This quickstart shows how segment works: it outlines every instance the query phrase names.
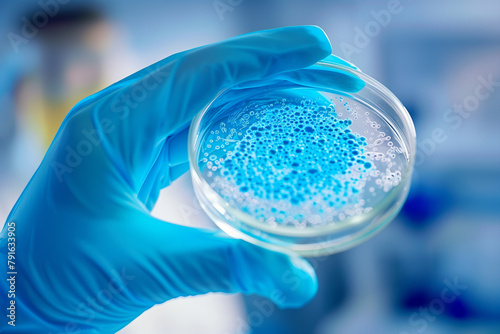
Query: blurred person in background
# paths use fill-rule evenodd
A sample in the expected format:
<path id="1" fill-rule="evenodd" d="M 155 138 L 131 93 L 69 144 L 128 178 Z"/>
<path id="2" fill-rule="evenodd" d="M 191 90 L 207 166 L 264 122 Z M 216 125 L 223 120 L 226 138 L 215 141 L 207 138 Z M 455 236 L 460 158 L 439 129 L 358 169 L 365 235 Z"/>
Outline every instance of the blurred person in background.
<path id="1" fill-rule="evenodd" d="M 47 149 L 68 111 L 73 106 L 80 100 L 104 87 L 104 76 L 103 63 L 108 45 L 112 40 L 111 28 L 98 9 L 91 7 L 72 7 L 68 9 L 62 9 L 59 13 L 49 20 L 47 25 L 40 29 L 36 40 L 40 64 L 37 68 L 35 73 L 29 73 L 29 77 L 24 79 L 16 100 L 20 103 L 20 112 L 24 113 L 23 118 L 40 137 L 43 150 Z M 24 17 L 34 17 L 32 12 Z"/>
<path id="2" fill-rule="evenodd" d="M 4 72 L 0 81 L 0 97 L 2 104 L 0 129 L 0 217 L 6 217 L 18 195 L 37 167 L 69 109 L 83 98 L 101 89 L 121 75 L 121 70 L 131 68 L 122 64 L 134 64 L 135 53 L 129 49 L 126 33 L 107 18 L 99 6 L 74 4 L 60 5 L 52 9 L 57 11 L 57 15 L 44 14 L 49 18 L 38 28 L 33 22 L 33 18 L 41 12 L 41 7 L 26 3 L 22 8 L 21 19 L 7 36 L 11 49 L 4 56 Z M 32 33 L 31 39 L 24 38 L 23 31 Z M 10 35 L 15 33 L 16 39 Z"/>
<path id="3" fill-rule="evenodd" d="M 106 71 L 102 67 L 112 36 L 112 28 L 97 8 L 90 6 L 71 6 L 66 8 L 61 7 L 58 14 L 48 20 L 45 26 L 38 28 L 21 20 L 19 30 L 26 29 L 36 34 L 36 38 L 28 45 L 20 44 L 15 46 L 26 52 L 8 57 L 7 71 L 2 78 L 3 89 L 2 120 L 0 128 L 0 147 L 3 158 L 0 167 L 0 198 L 4 199 L 0 208 L 3 218 L 7 213 L 2 210 L 11 210 L 6 206 L 12 206 L 16 190 L 30 177 L 53 138 L 69 109 L 84 97 L 104 87 Z M 32 18 L 40 8 L 34 7 L 32 11 L 28 11 L 21 17 Z"/>

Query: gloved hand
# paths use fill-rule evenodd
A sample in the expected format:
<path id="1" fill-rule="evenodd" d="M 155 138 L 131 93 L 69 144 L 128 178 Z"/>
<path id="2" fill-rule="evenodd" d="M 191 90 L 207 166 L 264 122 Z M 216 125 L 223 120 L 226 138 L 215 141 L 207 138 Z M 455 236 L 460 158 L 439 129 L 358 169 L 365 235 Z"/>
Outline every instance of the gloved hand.
<path id="1" fill-rule="evenodd" d="M 15 284 L 16 327 L 8 326 L 4 315 L 1 325 L 2 332 L 33 333 L 115 333 L 153 305 L 178 297 L 217 292 L 255 294 L 267 297 L 282 307 L 300 307 L 314 296 L 317 288 L 315 273 L 307 261 L 300 258 L 270 251 L 216 232 L 176 225 L 158 220 L 150 215 L 160 190 L 188 170 L 187 131 L 191 118 L 223 89 L 238 84 L 309 66 L 332 53 L 329 41 L 321 29 L 314 27 L 290 27 L 248 34 L 173 55 L 134 74 L 81 101 L 68 114 L 40 166 L 12 210 L 1 234 L 0 242 L 1 268 L 0 291 L 4 312 L 9 302 L 5 297 L 10 287 L 7 281 L 7 251 L 8 237 L 7 223 L 15 222 L 15 268 L 17 272 Z"/>

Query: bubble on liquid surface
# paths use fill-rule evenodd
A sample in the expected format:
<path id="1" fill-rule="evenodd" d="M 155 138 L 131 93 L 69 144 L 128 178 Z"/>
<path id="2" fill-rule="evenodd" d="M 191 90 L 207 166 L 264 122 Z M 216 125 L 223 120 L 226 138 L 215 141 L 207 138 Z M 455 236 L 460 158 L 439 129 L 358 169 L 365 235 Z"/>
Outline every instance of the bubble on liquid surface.
<path id="1" fill-rule="evenodd" d="M 224 133 L 224 138 L 216 137 L 215 129 L 205 140 L 205 145 L 200 152 L 200 170 L 213 170 L 210 183 L 215 191 L 230 204 L 264 222 L 271 224 L 294 225 L 298 227 L 317 226 L 346 219 L 372 210 L 364 198 L 367 194 L 373 197 L 378 193 L 373 186 L 365 190 L 368 181 L 382 191 L 387 192 L 401 181 L 401 172 L 390 168 L 391 158 L 376 152 L 376 148 L 392 138 L 384 134 L 372 141 L 353 130 L 353 119 L 358 120 L 358 107 L 354 108 L 341 98 L 339 103 L 348 117 L 340 117 L 334 102 L 301 98 L 255 100 L 231 111 L 227 119 L 213 127 Z M 380 125 L 366 116 L 367 127 L 378 129 Z M 219 141 L 226 146 L 228 153 L 213 148 Z M 376 160 L 384 160 L 386 170 L 377 170 L 381 163 Z M 397 154 L 397 147 L 391 143 L 392 154 Z M 218 161 L 218 168 L 213 167 L 213 161 Z M 209 161 L 201 160 L 208 153 Z"/>

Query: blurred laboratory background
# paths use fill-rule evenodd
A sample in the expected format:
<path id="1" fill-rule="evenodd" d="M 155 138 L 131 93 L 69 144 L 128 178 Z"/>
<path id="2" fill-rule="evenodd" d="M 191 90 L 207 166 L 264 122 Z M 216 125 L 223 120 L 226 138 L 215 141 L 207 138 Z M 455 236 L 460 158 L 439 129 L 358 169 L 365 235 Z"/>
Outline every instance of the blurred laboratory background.
<path id="1" fill-rule="evenodd" d="M 252 296 L 214 294 L 173 300 L 150 309 L 119 333 L 124 334 L 144 333 L 331 334 L 391 333 L 402 334 L 424 333 L 487 334 L 500 333 L 500 2 L 495 0 L 400 0 L 332 0 L 328 1 L 268 0 L 124 1 L 31 0 L 1 2 L 0 16 L 0 227 L 37 167 L 67 111 L 79 100 L 136 71 L 173 53 L 248 32 L 284 26 L 308 24 L 321 26 L 331 38 L 334 53 L 352 62 L 393 91 L 408 109 L 415 123 L 418 140 L 416 169 L 409 198 L 398 217 L 381 233 L 360 246 L 338 254 L 310 260 L 318 272 L 319 292 L 311 303 L 298 310 L 280 310 L 265 300 Z M 214 227 L 196 202 L 189 176 L 185 174 L 162 194 L 153 214 L 167 221 L 191 226 Z"/>

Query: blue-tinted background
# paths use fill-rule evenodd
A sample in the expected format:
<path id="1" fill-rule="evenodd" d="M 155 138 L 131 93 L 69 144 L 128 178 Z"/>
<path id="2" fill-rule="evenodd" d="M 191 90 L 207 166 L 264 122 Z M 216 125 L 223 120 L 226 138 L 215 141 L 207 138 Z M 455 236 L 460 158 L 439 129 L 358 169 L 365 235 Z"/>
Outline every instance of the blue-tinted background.
<path id="1" fill-rule="evenodd" d="M 317 298 L 300 310 L 279 311 L 261 298 L 213 295 L 174 300 L 151 309 L 120 333 L 328 333 L 500 333 L 500 3 L 494 0 L 402 1 L 347 0 L 343 1 L 212 0 L 200 1 L 92 1 L 62 0 L 52 7 L 43 1 L 2 2 L 0 8 L 0 220 L 2 224 L 42 157 L 65 113 L 80 99 L 139 69 L 173 53 L 251 31 L 290 25 L 312 24 L 321 26 L 330 37 L 336 54 L 349 60 L 392 90 L 407 107 L 415 122 L 419 145 L 416 170 L 410 196 L 400 215 L 381 233 L 367 242 L 349 251 L 312 261 L 318 273 L 320 286 Z M 212 226 L 195 200 L 188 175 L 184 175 L 162 194 L 154 213 L 165 220 L 192 226 Z M 38 21 L 41 28 L 24 27 L 25 19 Z"/>

